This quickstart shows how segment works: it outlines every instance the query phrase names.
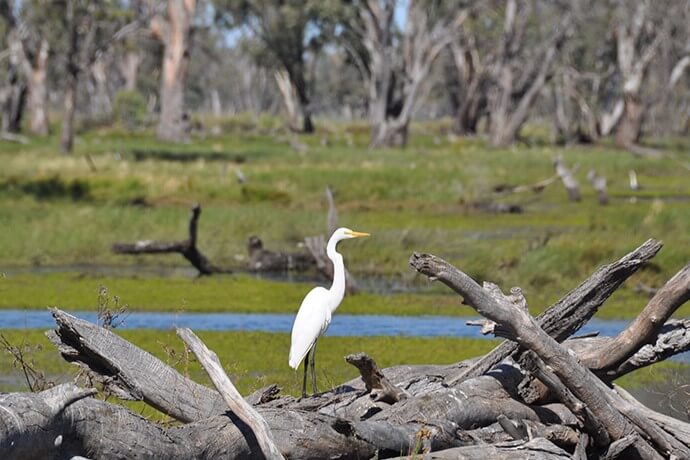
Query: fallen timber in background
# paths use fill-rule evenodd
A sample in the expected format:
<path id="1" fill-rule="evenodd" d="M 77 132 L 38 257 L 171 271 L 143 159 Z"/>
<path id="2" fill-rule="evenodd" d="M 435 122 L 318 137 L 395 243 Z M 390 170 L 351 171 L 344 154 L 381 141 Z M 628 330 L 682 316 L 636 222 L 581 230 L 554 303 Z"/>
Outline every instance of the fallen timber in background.
<path id="1" fill-rule="evenodd" d="M 209 259 L 200 252 L 197 247 L 198 223 L 201 212 L 201 205 L 196 203 L 192 206 L 188 228 L 188 239 L 179 241 L 167 241 L 141 240 L 134 243 L 115 243 L 112 247 L 112 251 L 117 254 L 125 254 L 138 255 L 149 254 L 180 253 L 198 270 L 200 275 L 210 275 L 216 273 L 231 273 L 233 270 L 218 267 L 210 262 Z"/>
<path id="2" fill-rule="evenodd" d="M 628 329 L 615 338 L 595 337 L 568 339 L 597 311 L 614 290 L 658 252 L 662 245 L 651 239 L 630 254 L 599 270 L 536 319 L 528 314 L 525 300 L 518 288 L 506 297 L 493 285 L 480 286 L 452 265 L 432 255 L 414 254 L 409 261 L 413 268 L 461 294 L 465 302 L 487 318 L 496 334 L 510 339 L 485 356 L 449 365 L 400 366 L 379 370 L 371 357 L 361 354 L 347 356 L 346 360 L 358 368 L 362 377 L 305 400 L 281 395 L 274 385 L 241 399 L 215 357 L 188 329 L 177 331 L 207 370 L 217 390 L 195 383 L 161 361 L 108 330 L 53 309 L 57 327 L 48 336 L 66 360 L 77 365 L 104 394 L 143 402 L 182 423 L 176 426 L 163 426 L 145 419 L 123 407 L 91 397 L 96 390 L 64 384 L 39 393 L 17 393 L 0 396 L 0 457 L 5 459 L 66 458 L 77 455 L 92 458 L 357 458 L 387 458 L 413 455 L 417 458 L 583 459 L 588 458 L 690 458 L 690 424 L 657 413 L 641 404 L 611 382 L 621 375 L 690 349 L 690 321 L 668 319 L 690 295 L 690 264 L 663 285 Z"/>

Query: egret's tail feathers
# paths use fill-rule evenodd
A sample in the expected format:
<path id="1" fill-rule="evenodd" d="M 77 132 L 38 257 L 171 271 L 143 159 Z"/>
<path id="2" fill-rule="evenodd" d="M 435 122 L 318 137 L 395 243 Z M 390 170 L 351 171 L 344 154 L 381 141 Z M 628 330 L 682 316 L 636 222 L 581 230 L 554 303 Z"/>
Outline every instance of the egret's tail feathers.
<path id="1" fill-rule="evenodd" d="M 307 349 L 303 351 L 301 350 L 297 350 L 294 346 L 290 348 L 289 359 L 289 363 L 290 367 L 296 370 L 299 366 L 309 351 L 311 346 L 307 348 Z"/>

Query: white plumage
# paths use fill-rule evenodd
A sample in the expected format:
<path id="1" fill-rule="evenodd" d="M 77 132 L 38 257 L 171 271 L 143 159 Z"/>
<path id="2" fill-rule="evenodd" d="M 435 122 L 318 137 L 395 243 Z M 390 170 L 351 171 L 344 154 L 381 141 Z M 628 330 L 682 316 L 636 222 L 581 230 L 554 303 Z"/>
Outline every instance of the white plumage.
<path id="1" fill-rule="evenodd" d="M 311 349 L 317 340 L 327 329 L 331 321 L 331 314 L 330 309 L 322 308 L 323 302 L 328 294 L 328 290 L 323 287 L 316 287 L 310 291 L 303 300 L 293 325 L 289 362 L 290 367 L 296 370 L 306 355 Z"/>
<path id="2" fill-rule="evenodd" d="M 297 369 L 302 361 L 305 360 L 302 396 L 306 398 L 306 390 L 307 368 L 311 363 L 311 376 L 313 392 L 317 394 L 314 360 L 316 342 L 329 326 L 333 312 L 337 309 L 345 294 L 345 272 L 343 258 L 336 250 L 336 245 L 340 240 L 368 236 L 368 233 L 356 232 L 346 228 L 339 228 L 333 233 L 328 242 L 326 250 L 327 255 L 333 263 L 334 270 L 333 281 L 331 288 L 316 287 L 309 292 L 303 300 L 295 319 L 292 330 L 289 357 L 289 364 L 293 369 Z"/>

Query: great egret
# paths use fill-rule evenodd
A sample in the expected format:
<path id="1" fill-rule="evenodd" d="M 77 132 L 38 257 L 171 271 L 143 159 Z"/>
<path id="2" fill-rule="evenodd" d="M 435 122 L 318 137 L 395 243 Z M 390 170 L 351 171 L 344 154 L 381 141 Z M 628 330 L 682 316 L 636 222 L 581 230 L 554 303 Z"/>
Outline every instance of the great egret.
<path id="1" fill-rule="evenodd" d="M 345 294 L 345 269 L 342 255 L 336 251 L 336 246 L 340 240 L 369 236 L 369 234 L 341 227 L 336 230 L 329 239 L 326 250 L 327 255 L 333 263 L 334 268 L 332 285 L 330 289 L 319 287 L 312 289 L 305 297 L 302 302 L 293 324 L 289 357 L 289 365 L 296 370 L 304 358 L 305 362 L 302 393 L 302 397 L 306 397 L 307 366 L 311 365 L 311 376 L 313 393 L 317 393 L 314 362 L 314 357 L 317 340 L 327 329 L 331 321 L 332 313 L 337 309 Z"/>

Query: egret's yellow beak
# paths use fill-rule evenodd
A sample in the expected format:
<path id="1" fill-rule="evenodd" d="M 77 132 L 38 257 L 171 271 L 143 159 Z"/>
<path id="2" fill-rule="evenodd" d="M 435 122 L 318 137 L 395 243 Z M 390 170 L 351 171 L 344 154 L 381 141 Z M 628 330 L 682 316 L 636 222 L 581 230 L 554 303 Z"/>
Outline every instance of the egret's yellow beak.
<path id="1" fill-rule="evenodd" d="M 355 238 L 360 237 L 366 237 L 371 235 L 368 233 L 362 232 L 352 231 L 348 234 L 351 236 Z"/>

